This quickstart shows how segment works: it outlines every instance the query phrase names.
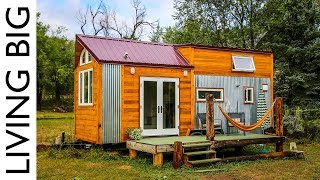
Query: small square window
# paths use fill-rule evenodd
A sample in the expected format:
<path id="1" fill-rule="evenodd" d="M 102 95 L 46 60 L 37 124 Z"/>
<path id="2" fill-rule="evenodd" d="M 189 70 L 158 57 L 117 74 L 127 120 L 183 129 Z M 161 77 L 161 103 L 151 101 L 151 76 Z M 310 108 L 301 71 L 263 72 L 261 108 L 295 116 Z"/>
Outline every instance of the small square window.
<path id="1" fill-rule="evenodd" d="M 222 88 L 198 88 L 196 91 L 197 97 L 197 101 L 206 101 L 205 97 L 206 93 L 214 94 L 213 95 L 216 101 L 221 102 L 225 101 L 224 100 L 224 89 Z"/>
<path id="2" fill-rule="evenodd" d="M 255 71 L 255 67 L 253 59 L 253 57 L 239 56 L 232 56 L 232 71 L 238 71 L 249 72 L 253 72 Z"/>
<path id="3" fill-rule="evenodd" d="M 244 103 L 247 104 L 253 104 L 254 102 L 254 88 L 252 87 L 244 87 Z"/>

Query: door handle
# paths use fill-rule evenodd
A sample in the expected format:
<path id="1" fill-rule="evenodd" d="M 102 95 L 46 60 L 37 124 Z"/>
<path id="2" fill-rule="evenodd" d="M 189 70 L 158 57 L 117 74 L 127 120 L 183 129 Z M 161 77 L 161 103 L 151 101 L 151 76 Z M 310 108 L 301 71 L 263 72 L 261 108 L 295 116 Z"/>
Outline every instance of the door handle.
<path id="1" fill-rule="evenodd" d="M 161 114 L 162 112 L 163 107 L 161 105 Z"/>
<path id="2" fill-rule="evenodd" d="M 160 113 L 160 106 L 158 106 L 158 113 Z"/>

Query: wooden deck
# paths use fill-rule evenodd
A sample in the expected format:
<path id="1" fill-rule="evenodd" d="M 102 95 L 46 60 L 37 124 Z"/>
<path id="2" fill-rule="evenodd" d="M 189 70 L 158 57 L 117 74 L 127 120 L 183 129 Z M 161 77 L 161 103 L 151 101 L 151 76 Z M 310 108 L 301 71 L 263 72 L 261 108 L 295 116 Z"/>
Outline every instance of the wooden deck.
<path id="1" fill-rule="evenodd" d="M 130 158 L 134 158 L 138 151 L 145 152 L 153 154 L 154 159 L 153 161 L 156 166 L 162 165 L 163 161 L 163 157 L 162 153 L 169 152 L 173 152 L 174 150 L 173 146 L 175 141 L 180 141 L 184 145 L 191 144 L 212 143 L 213 149 L 218 148 L 243 146 L 253 144 L 280 143 L 284 142 L 284 136 L 278 136 L 259 134 L 245 134 L 247 135 L 239 134 L 233 134 L 231 135 L 216 135 L 213 142 L 206 140 L 206 136 L 181 136 L 159 137 L 155 137 L 145 138 L 141 140 L 129 140 L 126 145 L 130 152 Z"/>

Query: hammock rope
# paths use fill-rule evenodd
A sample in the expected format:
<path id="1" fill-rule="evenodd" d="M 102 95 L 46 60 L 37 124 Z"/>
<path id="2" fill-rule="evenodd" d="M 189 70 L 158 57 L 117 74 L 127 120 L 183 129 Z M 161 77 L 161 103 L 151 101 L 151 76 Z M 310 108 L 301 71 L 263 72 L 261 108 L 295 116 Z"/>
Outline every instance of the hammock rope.
<path id="1" fill-rule="evenodd" d="M 254 124 L 250 125 L 244 125 L 239 123 L 235 121 L 223 110 L 221 106 L 218 106 L 220 110 L 227 120 L 235 127 L 243 131 L 251 131 L 259 127 L 267 118 L 272 111 L 275 103 L 277 101 L 275 100 L 269 108 L 261 119 Z"/>

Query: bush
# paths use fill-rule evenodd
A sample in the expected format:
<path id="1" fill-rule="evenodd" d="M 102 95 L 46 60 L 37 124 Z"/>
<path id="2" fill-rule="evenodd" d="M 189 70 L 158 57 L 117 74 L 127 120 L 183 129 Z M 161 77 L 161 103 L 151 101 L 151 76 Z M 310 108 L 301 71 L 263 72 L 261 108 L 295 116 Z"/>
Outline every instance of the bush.
<path id="1" fill-rule="evenodd" d="M 142 130 L 138 128 L 131 128 L 127 130 L 127 134 L 128 133 L 130 138 L 134 140 L 138 140 L 142 139 Z"/>
<path id="2" fill-rule="evenodd" d="M 316 116 L 311 114 L 310 112 L 313 112 L 314 109 L 310 110 L 303 110 L 299 107 L 297 107 L 293 110 L 285 109 L 284 118 L 284 129 L 285 135 L 292 138 L 301 139 L 308 141 L 315 141 L 320 142 L 320 122 L 319 115 L 317 118 L 307 119 L 307 117 L 310 118 Z"/>

